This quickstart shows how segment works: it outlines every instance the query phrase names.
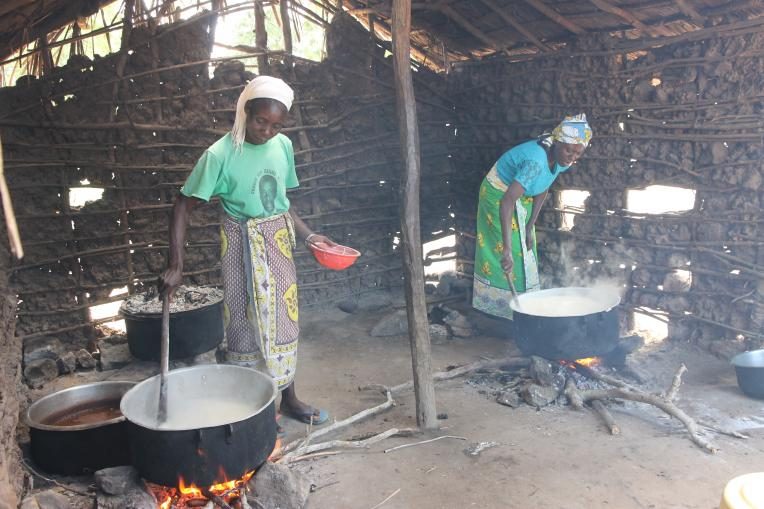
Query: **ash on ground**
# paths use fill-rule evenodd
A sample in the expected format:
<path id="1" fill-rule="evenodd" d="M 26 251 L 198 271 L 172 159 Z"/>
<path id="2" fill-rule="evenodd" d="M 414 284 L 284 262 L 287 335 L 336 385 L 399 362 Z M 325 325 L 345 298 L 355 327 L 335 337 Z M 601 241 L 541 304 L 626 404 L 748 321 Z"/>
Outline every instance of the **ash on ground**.
<path id="1" fill-rule="evenodd" d="M 609 387 L 605 384 L 587 377 L 568 364 L 553 363 L 538 357 L 531 357 L 531 367 L 521 369 L 505 370 L 499 369 L 481 370 L 476 372 L 466 379 L 466 383 L 475 388 L 480 393 L 500 404 L 514 408 L 524 404 L 538 408 L 555 403 L 560 404 L 565 404 L 567 399 L 563 391 L 566 381 L 571 377 L 580 390 L 605 389 Z M 608 369 L 603 367 L 594 369 Z"/>
<path id="2" fill-rule="evenodd" d="M 194 310 L 218 303 L 223 300 L 223 290 L 212 287 L 205 287 L 185 286 L 181 285 L 176 290 L 170 304 L 170 312 L 173 313 Z M 126 299 L 120 310 L 124 313 L 135 314 L 162 314 L 162 303 L 155 288 L 147 292 L 134 295 Z"/>

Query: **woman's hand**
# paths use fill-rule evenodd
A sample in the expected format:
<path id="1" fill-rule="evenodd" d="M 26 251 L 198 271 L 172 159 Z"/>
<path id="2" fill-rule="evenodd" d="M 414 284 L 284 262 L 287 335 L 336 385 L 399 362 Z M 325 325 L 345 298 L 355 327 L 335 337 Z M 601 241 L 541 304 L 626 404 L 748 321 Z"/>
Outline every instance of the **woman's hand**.
<path id="1" fill-rule="evenodd" d="M 182 269 L 178 267 L 169 267 L 159 276 L 158 283 L 159 292 L 161 296 L 165 295 L 165 291 L 171 298 L 175 291 L 182 281 Z"/>
<path id="2" fill-rule="evenodd" d="M 307 247 L 314 246 L 318 244 L 324 244 L 331 247 L 338 245 L 329 238 L 323 235 L 314 233 L 307 236 L 305 240 L 305 244 Z"/>
<path id="3" fill-rule="evenodd" d="M 531 251 L 533 250 L 533 246 L 534 228 L 532 224 L 526 226 L 525 234 L 525 238 L 526 250 Z"/>
<path id="4" fill-rule="evenodd" d="M 513 267 L 514 263 L 511 246 L 505 246 L 502 252 L 501 265 L 507 279 L 510 282 L 514 280 Z"/>

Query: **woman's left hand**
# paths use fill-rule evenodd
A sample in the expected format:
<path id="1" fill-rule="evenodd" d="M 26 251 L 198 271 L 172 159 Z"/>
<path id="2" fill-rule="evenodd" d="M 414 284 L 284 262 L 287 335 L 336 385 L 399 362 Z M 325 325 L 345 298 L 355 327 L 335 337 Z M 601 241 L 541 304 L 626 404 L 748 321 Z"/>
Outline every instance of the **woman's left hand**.
<path id="1" fill-rule="evenodd" d="M 319 234 L 311 234 L 306 238 L 305 243 L 308 247 L 312 245 L 320 244 L 324 244 L 330 246 L 336 246 L 337 244 L 329 238 L 323 235 Z"/>
<path id="2" fill-rule="evenodd" d="M 533 242 L 534 230 L 533 225 L 529 225 L 526 227 L 525 236 L 526 250 L 531 251 L 533 250 Z"/>

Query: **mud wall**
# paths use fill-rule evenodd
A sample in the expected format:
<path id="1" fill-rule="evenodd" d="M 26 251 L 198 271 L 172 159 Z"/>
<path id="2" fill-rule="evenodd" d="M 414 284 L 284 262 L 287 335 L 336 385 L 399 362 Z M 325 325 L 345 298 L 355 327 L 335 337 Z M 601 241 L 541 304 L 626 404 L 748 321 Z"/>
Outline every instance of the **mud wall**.
<path id="1" fill-rule="evenodd" d="M 459 109 L 454 158 L 461 199 L 457 200 L 460 271 L 471 275 L 474 252 L 474 224 L 478 185 L 499 155 L 516 143 L 551 130 L 565 114 L 587 112 L 596 136 L 582 161 L 557 180 L 537 226 L 543 285 L 551 286 L 608 281 L 624 286 L 623 313 L 643 312 L 668 323 L 670 338 L 697 342 L 724 355 L 762 345 L 762 217 L 762 182 L 761 95 L 764 35 L 693 35 L 694 42 L 680 42 L 652 50 L 612 51 L 612 38 L 585 38 L 559 55 L 526 62 L 458 66 L 449 79 L 451 93 Z M 697 191 L 689 210 L 675 213 L 648 214 L 631 212 L 627 203 L 628 191 L 658 184 Z M 583 190 L 590 193 L 582 209 L 565 209 L 576 217 L 572 231 L 561 230 L 562 190 Z"/>
<path id="2" fill-rule="evenodd" d="M 8 259 L 8 247 L 4 231 L 0 239 L 0 509 L 16 508 L 23 488 L 23 473 L 20 461 L 20 453 L 16 440 L 16 428 L 19 416 L 20 384 L 21 372 L 20 365 L 22 349 L 20 340 L 15 335 L 16 296 L 9 287 L 7 279 Z"/>
<path id="3" fill-rule="evenodd" d="M 166 263 L 169 213 L 180 186 L 204 149 L 229 130 L 235 115 L 235 104 L 242 87 L 254 76 L 243 64 L 256 61 L 256 53 L 216 64 L 210 77 L 209 16 L 168 26 L 134 28 L 121 52 L 92 61 L 78 56 L 42 79 L 24 78 L 16 87 L 0 90 L 0 121 L 6 153 L 6 165 L 27 257 L 12 269 L 11 281 L 20 297 L 17 332 L 26 341 L 42 336 L 55 336 L 68 345 L 92 349 L 100 334 L 94 326 L 114 319 L 113 315 L 91 321 L 90 306 L 122 300 L 125 292 L 139 292 L 153 284 Z M 392 68 L 383 48 L 353 21 L 339 16 L 328 29 L 329 58 L 321 63 L 303 61 L 274 51 L 267 60 L 267 73 L 282 77 L 296 89 L 293 123 L 283 130 L 293 140 L 301 187 L 289 195 L 295 207 L 313 229 L 362 251 L 364 256 L 349 270 L 334 273 L 319 266 L 301 244 L 296 252 L 301 304 L 320 305 L 371 289 L 401 284 L 400 256 L 395 247 L 400 228 L 398 197 L 401 168 L 395 115 Z M 428 128 L 422 130 L 423 186 L 432 194 L 422 209 L 425 240 L 452 227 L 449 211 L 448 146 L 452 110 L 441 79 L 420 68 L 415 85 L 421 90 L 420 119 Z M 222 210 L 215 202 L 194 211 L 189 229 L 185 268 L 187 281 L 196 284 L 220 284 L 218 232 Z M 79 207 L 69 204 L 74 187 L 103 190 L 101 198 Z"/>

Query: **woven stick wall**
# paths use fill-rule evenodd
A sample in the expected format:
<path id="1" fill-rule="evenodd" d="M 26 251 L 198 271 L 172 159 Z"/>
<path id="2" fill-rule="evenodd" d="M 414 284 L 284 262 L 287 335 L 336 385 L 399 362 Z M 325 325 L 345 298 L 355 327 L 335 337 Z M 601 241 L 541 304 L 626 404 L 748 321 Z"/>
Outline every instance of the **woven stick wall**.
<path id="1" fill-rule="evenodd" d="M 474 213 L 479 182 L 496 158 L 513 144 L 552 129 L 565 114 L 587 112 L 596 134 L 592 145 L 579 165 L 559 178 L 539 223 L 541 269 L 547 286 L 610 280 L 625 285 L 624 310 L 649 314 L 669 323 L 669 336 L 681 340 L 695 340 L 724 354 L 762 345 L 762 304 L 764 300 L 764 251 L 761 228 L 764 175 L 762 168 L 762 76 L 764 36 L 749 30 L 733 30 L 734 26 L 693 35 L 693 42 L 681 41 L 653 51 L 609 52 L 606 39 L 584 38 L 559 57 L 538 58 L 529 63 L 464 66 L 452 76 L 453 93 L 462 113 L 458 126 L 456 172 L 464 177 L 464 193 L 457 216 L 461 236 L 460 259 L 462 272 L 471 273 L 474 248 Z M 655 183 L 697 190 L 694 209 L 682 213 L 650 215 L 630 213 L 626 208 L 626 192 Z M 574 189 L 590 191 L 584 210 L 566 210 L 575 214 L 575 225 L 570 232 L 560 230 L 559 190 Z M 691 271 L 691 284 L 680 277 Z"/>
<path id="2" fill-rule="evenodd" d="M 111 292 L 126 286 L 130 293 L 144 290 L 165 267 L 170 209 L 181 183 L 205 148 L 229 130 L 233 122 L 235 102 L 245 83 L 253 76 L 240 61 L 217 62 L 213 79 L 208 77 L 210 15 L 187 22 L 131 29 L 126 23 L 122 52 L 93 62 L 80 56 L 40 80 L 26 79 L 16 87 L 0 90 L 0 125 L 4 130 L 9 176 L 27 257 L 12 270 L 12 281 L 20 297 L 17 333 L 27 340 L 50 334 L 82 346 L 96 336 L 88 308 L 124 298 Z M 381 47 L 351 19 L 339 16 L 328 30 L 329 58 L 319 65 L 276 52 L 243 54 L 241 61 L 259 60 L 263 71 L 282 77 L 297 90 L 292 124 L 284 131 L 293 139 L 301 187 L 289 196 L 301 215 L 315 229 L 364 252 L 358 263 L 346 272 L 330 272 L 318 266 L 302 247 L 296 252 L 302 304 L 324 303 L 372 288 L 400 284 L 400 262 L 393 241 L 399 229 L 397 188 L 400 171 L 391 70 Z M 416 84 L 423 89 L 420 117 L 434 127 L 423 132 L 424 185 L 433 196 L 423 208 L 423 232 L 441 232 L 452 227 L 448 181 L 450 174 L 447 144 L 452 108 L 444 98 L 442 81 L 422 69 Z M 219 239 L 220 207 L 215 202 L 194 212 L 190 225 L 185 268 L 188 283 L 219 284 Z M 101 199 L 77 209 L 69 207 L 69 188 L 84 186 L 105 189 Z"/>

